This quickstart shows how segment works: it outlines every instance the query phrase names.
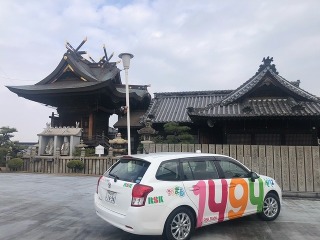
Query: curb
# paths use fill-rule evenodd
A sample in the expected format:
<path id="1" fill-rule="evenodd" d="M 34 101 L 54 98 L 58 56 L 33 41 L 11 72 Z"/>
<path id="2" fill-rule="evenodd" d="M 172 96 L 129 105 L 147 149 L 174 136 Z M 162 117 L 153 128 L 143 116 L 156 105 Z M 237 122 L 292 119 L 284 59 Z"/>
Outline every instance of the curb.
<path id="1" fill-rule="evenodd" d="M 282 192 L 282 197 L 287 198 L 301 198 L 316 199 L 320 199 L 320 193 L 318 192 Z"/>

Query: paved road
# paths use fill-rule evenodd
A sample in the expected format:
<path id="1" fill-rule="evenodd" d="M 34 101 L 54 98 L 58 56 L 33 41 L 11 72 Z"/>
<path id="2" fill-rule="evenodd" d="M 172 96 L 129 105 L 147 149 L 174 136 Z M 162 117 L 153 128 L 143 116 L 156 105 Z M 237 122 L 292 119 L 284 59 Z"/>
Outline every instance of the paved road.
<path id="1" fill-rule="evenodd" d="M 113 227 L 96 216 L 93 204 L 93 195 L 98 177 L 88 176 L 68 176 L 41 174 L 9 173 L 0 173 L 0 240 L 20 239 L 27 240 L 59 240 L 80 240 L 84 239 L 97 240 L 160 240 L 160 237 L 131 235 Z M 262 222 L 255 216 L 251 216 L 202 228 L 196 231 L 191 240 L 248 239 L 252 240 L 257 239 L 298 239 L 319 239 L 320 233 L 320 201 L 301 199 L 284 199 L 282 211 L 275 222 Z"/>

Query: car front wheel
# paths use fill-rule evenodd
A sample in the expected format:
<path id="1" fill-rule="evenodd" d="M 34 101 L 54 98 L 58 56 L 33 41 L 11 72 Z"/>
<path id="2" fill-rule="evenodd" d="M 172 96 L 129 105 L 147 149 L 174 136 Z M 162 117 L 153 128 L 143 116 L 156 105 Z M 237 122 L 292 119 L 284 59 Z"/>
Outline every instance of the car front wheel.
<path id="1" fill-rule="evenodd" d="M 168 217 L 165 224 L 164 229 L 163 235 L 165 239 L 170 240 L 186 240 L 190 239 L 191 235 L 193 232 L 195 227 L 193 215 L 189 209 L 184 207 L 180 207 L 180 208 L 175 209 Z"/>
<path id="2" fill-rule="evenodd" d="M 258 214 L 260 218 L 266 221 L 271 221 L 277 218 L 280 212 L 280 201 L 277 195 L 273 193 L 268 193 L 265 198 L 263 204 L 262 212 L 261 212 Z"/>

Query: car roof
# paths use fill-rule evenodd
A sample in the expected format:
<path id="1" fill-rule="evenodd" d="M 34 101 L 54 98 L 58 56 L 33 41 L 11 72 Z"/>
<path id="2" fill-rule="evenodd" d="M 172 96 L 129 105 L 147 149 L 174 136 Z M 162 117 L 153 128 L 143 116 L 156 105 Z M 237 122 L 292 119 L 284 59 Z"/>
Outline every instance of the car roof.
<path id="1" fill-rule="evenodd" d="M 205 153 L 199 153 L 181 152 L 162 152 L 158 153 L 140 154 L 136 154 L 129 156 L 132 157 L 142 159 L 151 162 L 155 160 L 159 161 L 174 160 L 180 158 L 198 157 L 219 156 L 230 157 L 228 156 L 223 155 L 219 154 Z"/>

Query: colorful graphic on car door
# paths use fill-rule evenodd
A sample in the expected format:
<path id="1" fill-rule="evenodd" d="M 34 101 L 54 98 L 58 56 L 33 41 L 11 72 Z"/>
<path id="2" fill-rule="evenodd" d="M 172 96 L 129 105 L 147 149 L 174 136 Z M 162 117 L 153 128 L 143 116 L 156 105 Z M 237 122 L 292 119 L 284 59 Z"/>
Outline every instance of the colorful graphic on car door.
<path id="1" fill-rule="evenodd" d="M 219 222 L 240 217 L 249 213 L 261 211 L 264 197 L 265 195 L 264 186 L 265 182 L 262 178 L 257 179 L 253 182 L 247 178 L 234 178 L 231 179 L 198 180 L 189 190 L 193 192 L 188 194 L 188 195 L 198 208 L 198 214 L 197 227 L 217 222 Z"/>

